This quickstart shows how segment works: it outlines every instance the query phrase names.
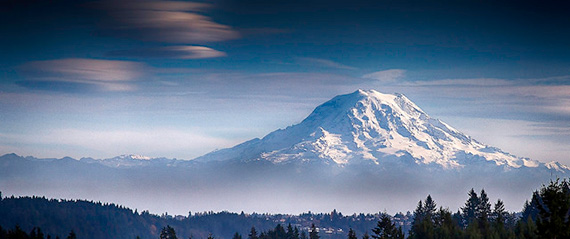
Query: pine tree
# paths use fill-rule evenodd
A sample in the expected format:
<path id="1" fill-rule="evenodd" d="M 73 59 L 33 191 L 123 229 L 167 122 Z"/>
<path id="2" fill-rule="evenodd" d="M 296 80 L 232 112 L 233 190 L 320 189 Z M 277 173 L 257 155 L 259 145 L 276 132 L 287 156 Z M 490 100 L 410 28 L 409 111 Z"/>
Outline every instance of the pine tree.
<path id="1" fill-rule="evenodd" d="M 368 233 L 364 233 L 364 236 L 363 234 L 362 239 L 370 239 L 370 237 Z"/>
<path id="2" fill-rule="evenodd" d="M 292 225 L 289 223 L 287 227 L 286 233 L 286 237 L 284 238 L 289 239 L 295 239 L 294 236 L 294 231 Z"/>
<path id="3" fill-rule="evenodd" d="M 534 191 L 532 196 L 531 201 L 526 201 L 523 208 L 522 217 L 525 220 L 530 217 L 532 221 L 536 221 L 538 216 L 539 210 L 538 211 L 539 200 L 540 196 L 538 191 Z"/>
<path id="4" fill-rule="evenodd" d="M 237 232 L 233 235 L 232 239 L 242 239 L 242 236 Z"/>
<path id="5" fill-rule="evenodd" d="M 161 231 L 160 235 L 160 239 L 177 239 L 176 233 L 174 229 L 168 225 L 166 226 L 168 227 L 163 228 Z"/>
<path id="6" fill-rule="evenodd" d="M 309 233 L 309 239 L 318 239 L 321 237 L 318 234 L 318 232 L 314 223 L 311 226 L 311 231 Z"/>
<path id="7" fill-rule="evenodd" d="M 467 227 L 470 223 L 477 219 L 478 215 L 477 215 L 479 204 L 480 206 L 479 199 L 479 198 L 473 188 L 469 191 L 468 196 L 469 194 L 469 199 L 466 201 L 465 206 L 461 208 L 462 210 L 463 223 L 463 227 Z"/>
<path id="8" fill-rule="evenodd" d="M 409 238 L 413 239 L 428 238 L 434 238 L 434 229 L 435 231 L 434 223 L 436 208 L 436 204 L 429 194 L 424 202 L 420 201 L 414 213 L 414 218 L 410 232 Z"/>
<path id="9" fill-rule="evenodd" d="M 489 201 L 489 199 L 484 189 L 482 189 L 480 195 L 479 200 L 479 204 L 477 207 L 477 212 L 476 214 L 479 226 L 479 229 L 484 238 L 489 238 L 491 233 L 489 219 L 489 217 L 491 213 L 491 205 Z"/>
<path id="10" fill-rule="evenodd" d="M 248 236 L 248 239 L 258 239 L 258 235 L 256 230 L 255 227 L 252 226 L 252 227 Z"/>
<path id="11" fill-rule="evenodd" d="M 539 239 L 538 232 L 537 228 L 535 223 L 529 215 L 526 220 L 522 219 L 517 222 L 515 230 L 516 238 L 523 239 Z"/>
<path id="12" fill-rule="evenodd" d="M 441 207 L 437 213 L 435 224 L 434 234 L 434 238 L 449 239 L 457 239 L 462 238 L 462 232 L 457 223 L 454 219 L 450 211 Z"/>
<path id="13" fill-rule="evenodd" d="M 293 238 L 296 239 L 300 239 L 300 235 L 299 230 L 296 225 L 294 228 Z"/>
<path id="14" fill-rule="evenodd" d="M 71 230 L 71 231 L 67 237 L 67 239 L 77 239 L 76 235 L 74 231 L 75 230 Z"/>
<path id="15" fill-rule="evenodd" d="M 348 239 L 358 239 L 357 235 L 356 234 L 352 228 L 350 228 L 348 234 Z"/>
<path id="16" fill-rule="evenodd" d="M 504 203 L 499 199 L 498 199 L 494 206 L 493 212 L 492 212 L 491 216 L 492 226 L 494 230 L 499 238 L 508 238 L 508 231 L 506 227 L 506 219 L 508 216 L 506 212 L 505 213 Z"/>
<path id="17" fill-rule="evenodd" d="M 404 234 L 401 229 L 402 228 L 397 227 L 391 220 L 389 216 L 385 214 L 383 214 L 381 218 L 378 222 L 376 228 L 372 229 L 373 235 L 372 233 L 372 238 L 377 239 L 404 239 Z"/>
<path id="18" fill-rule="evenodd" d="M 433 217 L 437 209 L 437 206 L 435 202 L 432 198 L 431 195 L 428 195 L 425 200 L 424 213 L 427 215 L 425 216 L 429 216 Z"/>
<path id="19" fill-rule="evenodd" d="M 16 225 L 14 229 L 9 230 L 7 233 L 7 238 L 14 239 L 27 239 L 28 237 L 27 233 L 21 229 L 19 225 Z"/>
<path id="20" fill-rule="evenodd" d="M 539 213 L 536 223 L 539 234 L 541 237 L 554 239 L 561 238 L 570 238 L 570 187 L 567 181 L 560 182 L 557 180 L 555 181 L 551 181 L 548 186 L 543 186 L 540 191 L 540 198 L 538 206 Z"/>

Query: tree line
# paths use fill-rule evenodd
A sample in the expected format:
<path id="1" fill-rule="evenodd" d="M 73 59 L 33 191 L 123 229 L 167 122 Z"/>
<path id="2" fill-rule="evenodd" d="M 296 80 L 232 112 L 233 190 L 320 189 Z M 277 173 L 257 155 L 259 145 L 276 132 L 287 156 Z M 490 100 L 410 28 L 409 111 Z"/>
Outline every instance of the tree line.
<path id="1" fill-rule="evenodd" d="M 0 198 L 0 239 L 59 239 L 59 235 L 68 235 L 64 239 L 115 238 L 142 239 L 146 238 L 179 239 L 174 228 L 187 238 L 279 239 L 318 239 L 322 236 L 327 239 L 347 238 L 352 239 L 402 239 L 406 238 L 413 239 L 499 239 L 570 238 L 570 183 L 566 180 L 557 180 L 549 183 L 533 193 L 530 201 L 525 202 L 522 212 L 518 213 L 506 212 L 504 203 L 500 199 L 492 204 L 485 190 L 477 192 L 472 188 L 468 193 L 468 197 L 463 207 L 453 213 L 448 209 L 437 205 L 434 199 L 429 195 L 423 200 L 419 201 L 413 213 L 391 215 L 383 214 L 364 214 L 345 216 L 335 210 L 329 214 L 314 214 L 310 212 L 296 216 L 287 215 L 220 213 L 199 213 L 185 217 L 175 217 L 165 214 L 161 216 L 153 215 L 145 211 L 141 213 L 121 206 L 83 201 L 50 200 L 38 197 L 8 198 Z M 319 230 L 333 227 L 339 229 L 334 233 L 319 234 Z M 27 223 L 28 232 L 17 222 Z M 284 228 L 280 222 L 288 222 Z"/>

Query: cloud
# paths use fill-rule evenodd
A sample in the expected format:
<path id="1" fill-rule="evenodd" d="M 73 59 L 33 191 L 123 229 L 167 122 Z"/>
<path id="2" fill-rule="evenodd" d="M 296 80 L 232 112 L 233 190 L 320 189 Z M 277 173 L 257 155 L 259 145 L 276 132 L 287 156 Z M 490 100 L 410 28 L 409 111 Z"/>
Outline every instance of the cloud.
<path id="1" fill-rule="evenodd" d="M 65 59 L 29 62 L 18 68 L 26 77 L 26 79 L 17 83 L 21 86 L 34 89 L 51 90 L 69 92 L 75 92 L 99 90 L 102 91 L 130 91 L 135 89 L 133 81 L 144 76 L 147 66 L 141 63 L 127 61 L 105 60 L 78 58 Z"/>
<path id="2" fill-rule="evenodd" d="M 184 59 L 201 59 L 222 57 L 227 56 L 225 53 L 208 47 L 202 46 L 168 46 L 166 47 L 154 48 L 136 49 L 130 50 L 112 51 L 106 55 L 113 56 L 133 57 L 140 58 L 161 58 Z"/>
<path id="3" fill-rule="evenodd" d="M 445 79 L 441 80 L 419 81 L 410 81 L 402 83 L 413 86 L 435 86 L 433 87 L 442 86 L 447 86 L 451 87 L 454 86 L 461 87 L 459 86 L 478 87 L 487 87 L 506 86 L 513 85 L 515 82 L 503 79 L 483 78 L 477 78 L 473 79 Z"/>
<path id="4" fill-rule="evenodd" d="M 107 19 L 108 21 L 104 27 L 114 35 L 148 41 L 170 43 L 201 44 L 209 42 L 214 42 L 225 41 L 239 38 L 240 34 L 229 26 L 213 22 L 209 17 L 199 14 L 211 6 L 210 5 L 201 3 L 189 2 L 165 1 L 104 1 L 96 5 L 109 13 L 111 17 Z"/>
<path id="5" fill-rule="evenodd" d="M 345 65 L 340 63 L 325 59 L 306 57 L 298 57 L 296 62 L 306 65 L 320 67 L 331 68 L 347 70 L 357 70 L 357 68 Z"/>
<path id="6" fill-rule="evenodd" d="M 405 75 L 406 70 L 398 69 L 391 69 L 389 70 L 379 71 L 363 75 L 362 78 L 369 79 L 373 79 L 379 81 L 388 83 L 389 82 L 395 82 L 400 79 L 402 79 Z"/>

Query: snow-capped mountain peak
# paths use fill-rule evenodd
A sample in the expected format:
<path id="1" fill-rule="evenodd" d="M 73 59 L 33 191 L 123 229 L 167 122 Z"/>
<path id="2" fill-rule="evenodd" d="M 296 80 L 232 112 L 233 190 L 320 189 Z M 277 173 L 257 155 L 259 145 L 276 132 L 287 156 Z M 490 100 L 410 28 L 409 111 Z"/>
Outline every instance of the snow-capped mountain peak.
<path id="1" fill-rule="evenodd" d="M 265 160 L 275 163 L 304 162 L 317 160 L 330 164 L 344 165 L 353 163 L 372 162 L 380 165 L 386 157 L 410 158 L 418 165 L 425 164 L 438 165 L 446 169 L 461 168 L 478 159 L 483 159 L 499 166 L 516 168 L 523 167 L 536 167 L 540 164 L 534 160 L 518 158 L 493 147 L 480 143 L 443 122 L 428 115 L 419 107 L 402 94 L 385 94 L 372 90 L 358 90 L 350 94 L 337 96 L 319 106 L 305 119 L 300 123 L 271 133 L 263 138 L 249 141 L 229 149 L 220 150 L 198 158 L 199 161 L 222 160 Z"/>
<path id="2" fill-rule="evenodd" d="M 123 160 L 127 159 L 134 160 L 150 160 L 151 158 L 152 157 L 145 156 L 134 154 L 126 154 L 122 155 L 119 156 L 113 158 Z"/>

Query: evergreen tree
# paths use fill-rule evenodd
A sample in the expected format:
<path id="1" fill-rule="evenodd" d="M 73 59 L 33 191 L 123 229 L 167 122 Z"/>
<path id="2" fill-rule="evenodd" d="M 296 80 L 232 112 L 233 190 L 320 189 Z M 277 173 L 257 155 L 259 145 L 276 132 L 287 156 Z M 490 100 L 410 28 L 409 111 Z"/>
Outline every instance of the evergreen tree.
<path id="1" fill-rule="evenodd" d="M 437 206 L 434 200 L 432 199 L 431 195 L 428 195 L 425 200 L 424 212 L 426 216 L 434 217 L 433 216 L 437 210 Z"/>
<path id="2" fill-rule="evenodd" d="M 538 232 L 537 228 L 535 223 L 529 215 L 526 220 L 522 219 L 517 222 L 515 230 L 516 238 L 521 239 L 539 239 Z"/>
<path id="3" fill-rule="evenodd" d="M 289 239 L 295 239 L 294 236 L 294 231 L 292 225 L 289 223 L 287 227 L 286 233 L 286 237 L 284 238 Z"/>
<path id="4" fill-rule="evenodd" d="M 36 227 L 34 227 L 30 233 L 30 234 L 29 238 L 32 239 L 44 239 L 44 235 L 40 228 Z"/>
<path id="5" fill-rule="evenodd" d="M 437 213 L 436 222 L 435 220 L 434 238 L 447 239 L 457 239 L 462 238 L 462 232 L 456 221 L 453 217 L 450 211 L 441 207 Z"/>
<path id="6" fill-rule="evenodd" d="M 293 232 L 294 230 L 293 234 L 293 238 L 296 239 L 300 239 L 299 228 L 298 230 L 297 226 L 295 226 Z"/>
<path id="7" fill-rule="evenodd" d="M 530 216 L 531 220 L 536 221 L 538 216 L 539 210 L 538 211 L 539 200 L 540 196 L 538 191 L 534 191 L 532 196 L 531 201 L 526 201 L 523 207 L 522 217 L 521 217 L 525 222 Z"/>
<path id="8" fill-rule="evenodd" d="M 409 238 L 413 239 L 428 238 L 434 238 L 434 229 L 435 231 L 434 223 L 436 208 L 436 204 L 429 194 L 424 202 L 420 201 L 414 213 L 414 217 L 411 229 L 409 233 Z"/>
<path id="9" fill-rule="evenodd" d="M 498 199 L 494 206 L 493 213 L 492 211 L 491 218 L 493 231 L 495 232 L 497 237 L 502 238 L 510 238 L 509 233 L 506 224 L 506 220 L 509 214 L 505 212 L 504 203 L 499 199 Z"/>
<path id="10" fill-rule="evenodd" d="M 300 238 L 301 239 L 307 239 L 307 235 L 306 235 L 305 231 L 301 231 Z"/>
<path id="11" fill-rule="evenodd" d="M 463 223 L 462 227 L 467 227 L 470 223 L 477 219 L 478 215 L 478 208 L 480 204 L 478 195 L 476 193 L 473 188 L 468 193 L 469 197 L 465 204 L 465 206 L 461 208 L 462 210 Z"/>
<path id="12" fill-rule="evenodd" d="M 237 232 L 233 235 L 232 239 L 242 239 L 242 236 Z"/>
<path id="13" fill-rule="evenodd" d="M 176 233 L 174 229 L 168 225 L 166 226 L 168 227 L 164 227 L 161 231 L 160 235 L 160 239 L 177 239 Z"/>
<path id="14" fill-rule="evenodd" d="M 7 232 L 3 229 L 1 225 L 0 226 L 0 239 L 6 239 L 7 237 Z"/>
<path id="15" fill-rule="evenodd" d="M 27 239 L 28 237 L 27 233 L 21 229 L 19 225 L 16 225 L 14 229 L 9 230 L 7 234 L 7 238 L 12 239 Z"/>
<path id="16" fill-rule="evenodd" d="M 272 237 L 270 238 L 281 239 L 285 239 L 286 237 L 286 232 L 282 225 L 281 224 L 277 224 L 274 230 L 268 232 L 268 236 Z"/>
<path id="17" fill-rule="evenodd" d="M 252 227 L 249 234 L 248 235 L 248 239 L 258 239 L 258 235 L 256 230 L 255 227 L 252 226 Z"/>
<path id="18" fill-rule="evenodd" d="M 489 201 L 489 199 L 484 189 L 482 189 L 480 195 L 479 200 L 479 204 L 477 207 L 477 212 L 476 214 L 479 226 L 479 229 L 484 239 L 485 238 L 490 238 L 491 236 L 491 232 L 489 220 L 489 217 L 491 213 L 491 205 Z"/>
<path id="19" fill-rule="evenodd" d="M 465 230 L 465 238 L 470 239 L 480 239 L 484 238 L 480 231 L 479 226 L 478 220 L 472 220 L 472 222 L 468 224 L 466 229 Z"/>
<path id="20" fill-rule="evenodd" d="M 370 237 L 368 233 L 364 233 L 362 237 L 362 239 L 370 239 Z"/>
<path id="21" fill-rule="evenodd" d="M 348 234 L 348 239 L 358 239 L 356 234 L 352 228 L 350 228 Z"/>
<path id="22" fill-rule="evenodd" d="M 376 228 L 372 229 L 373 235 L 372 233 L 372 238 L 377 239 L 404 239 L 404 234 L 401 229 L 402 228 L 397 227 L 391 220 L 389 216 L 385 214 L 383 214 L 381 218 L 378 222 Z"/>
<path id="23" fill-rule="evenodd" d="M 537 228 L 540 236 L 544 238 L 550 238 L 554 239 L 561 238 L 570 238 L 570 221 L 569 217 L 570 213 L 570 188 L 569 183 L 565 180 L 561 182 L 552 180 L 548 186 L 543 186 L 540 191 L 540 195 L 538 207 L 539 212 L 537 221 L 536 222 Z"/>
<path id="24" fill-rule="evenodd" d="M 76 235 L 74 231 L 75 230 L 71 230 L 71 231 L 67 237 L 66 239 L 77 239 Z"/>
<path id="25" fill-rule="evenodd" d="M 314 223 L 311 226 L 311 231 L 309 233 L 309 239 L 318 239 L 321 237 L 318 234 L 317 228 L 316 227 Z"/>

